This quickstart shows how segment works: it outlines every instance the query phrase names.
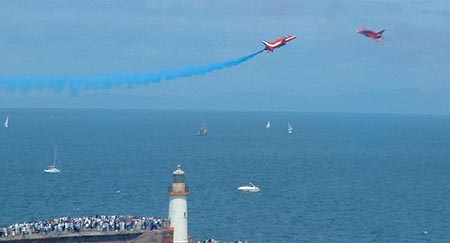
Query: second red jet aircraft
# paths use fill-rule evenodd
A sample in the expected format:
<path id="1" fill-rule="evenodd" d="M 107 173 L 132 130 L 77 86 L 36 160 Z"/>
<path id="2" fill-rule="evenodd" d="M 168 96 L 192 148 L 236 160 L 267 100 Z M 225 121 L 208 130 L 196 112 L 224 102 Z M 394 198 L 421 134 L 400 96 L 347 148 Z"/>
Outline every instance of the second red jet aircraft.
<path id="1" fill-rule="evenodd" d="M 371 38 L 373 40 L 378 43 L 379 42 L 378 39 L 381 38 L 385 39 L 384 38 L 382 35 L 385 30 L 385 29 L 382 30 L 377 32 L 370 30 L 366 29 L 363 25 L 362 29 L 358 30 L 357 33 L 364 35 L 367 37 Z"/>

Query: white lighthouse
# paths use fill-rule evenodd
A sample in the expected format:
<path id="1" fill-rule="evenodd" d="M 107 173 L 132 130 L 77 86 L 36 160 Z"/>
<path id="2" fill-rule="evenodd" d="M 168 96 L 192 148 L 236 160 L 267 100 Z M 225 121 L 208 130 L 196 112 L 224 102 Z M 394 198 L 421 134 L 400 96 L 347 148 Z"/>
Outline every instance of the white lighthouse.
<path id="1" fill-rule="evenodd" d="M 188 223 L 187 200 L 187 196 L 189 193 L 189 188 L 185 184 L 184 171 L 182 170 L 180 165 L 178 165 L 178 169 L 173 172 L 173 182 L 171 187 L 169 187 L 168 192 L 170 200 L 169 205 L 169 211 L 168 216 L 170 227 L 174 227 L 173 243 L 188 243 Z"/>

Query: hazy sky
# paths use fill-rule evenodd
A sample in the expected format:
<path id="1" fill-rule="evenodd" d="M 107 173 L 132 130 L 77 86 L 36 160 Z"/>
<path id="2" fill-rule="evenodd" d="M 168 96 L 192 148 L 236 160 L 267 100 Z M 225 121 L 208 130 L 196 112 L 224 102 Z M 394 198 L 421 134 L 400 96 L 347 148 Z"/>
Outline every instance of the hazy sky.
<path id="1" fill-rule="evenodd" d="M 263 48 L 261 39 L 272 40 L 284 35 L 293 34 L 298 38 L 272 53 L 263 53 L 237 66 L 200 75 L 130 88 L 117 88 L 83 92 L 73 98 L 67 88 L 57 93 L 39 90 L 13 92 L 0 90 L 2 106 L 8 106 L 9 97 L 68 97 L 81 100 L 88 94 L 137 95 L 156 99 L 160 96 L 198 98 L 235 93 L 249 93 L 279 96 L 318 97 L 399 90 L 414 90 L 420 92 L 431 92 L 449 89 L 450 65 L 450 1 L 405 1 L 396 0 L 382 1 L 304 1 L 300 0 L 286 1 L 106 1 L 59 1 L 0 1 L 0 77 L 3 81 L 19 79 L 26 77 L 88 77 L 122 74 L 158 73 L 162 70 L 176 70 L 207 65 L 245 56 Z M 386 29 L 384 45 L 380 45 L 355 32 L 363 25 L 374 30 Z"/>

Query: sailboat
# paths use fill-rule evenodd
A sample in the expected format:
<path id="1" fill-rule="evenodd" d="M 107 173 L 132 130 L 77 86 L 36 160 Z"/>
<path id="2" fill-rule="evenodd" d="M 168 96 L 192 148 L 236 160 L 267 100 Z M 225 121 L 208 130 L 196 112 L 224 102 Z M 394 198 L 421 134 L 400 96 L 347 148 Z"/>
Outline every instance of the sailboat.
<path id="1" fill-rule="evenodd" d="M 6 118 L 4 125 L 5 128 L 8 128 L 9 126 L 9 114 Z"/>
<path id="2" fill-rule="evenodd" d="M 293 129 L 292 125 L 288 122 L 288 134 L 292 134 L 293 130 Z"/>
<path id="3" fill-rule="evenodd" d="M 203 136 L 207 135 L 208 131 L 207 127 L 206 126 L 206 122 L 204 122 L 202 126 L 197 133 L 197 136 Z"/>
<path id="4" fill-rule="evenodd" d="M 44 172 L 49 173 L 58 173 L 62 171 L 56 167 L 56 163 L 59 162 L 59 159 L 57 151 L 57 146 L 55 146 L 54 158 L 54 162 L 53 165 L 49 166 L 45 169 L 44 168 Z"/>
<path id="5" fill-rule="evenodd" d="M 266 128 L 270 128 L 271 125 L 270 120 L 269 120 L 266 125 Z"/>

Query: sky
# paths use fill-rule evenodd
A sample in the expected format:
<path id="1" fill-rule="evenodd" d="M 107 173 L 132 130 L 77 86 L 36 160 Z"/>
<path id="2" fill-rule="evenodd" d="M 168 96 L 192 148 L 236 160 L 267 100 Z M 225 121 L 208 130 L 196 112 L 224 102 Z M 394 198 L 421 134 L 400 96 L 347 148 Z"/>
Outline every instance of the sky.
<path id="1" fill-rule="evenodd" d="M 185 109 L 328 112 L 361 112 L 450 114 L 450 1 L 399 0 L 381 1 L 315 1 L 290 0 L 280 1 L 105 1 L 44 1 L 0 1 L 0 54 L 0 108 L 53 107 Z M 270 41 L 285 35 L 297 35 L 296 39 L 272 53 L 264 52 L 233 66 L 194 75 L 183 75 L 172 78 L 154 78 L 164 72 L 178 72 L 238 60 L 263 49 L 262 39 Z M 379 44 L 355 32 L 363 26 L 375 30 L 386 29 L 383 43 Z M 73 89 L 63 80 L 82 81 L 87 89 Z M 115 80 L 109 85 L 95 85 L 100 80 Z M 129 80 L 138 76 L 140 81 L 131 84 Z"/>

